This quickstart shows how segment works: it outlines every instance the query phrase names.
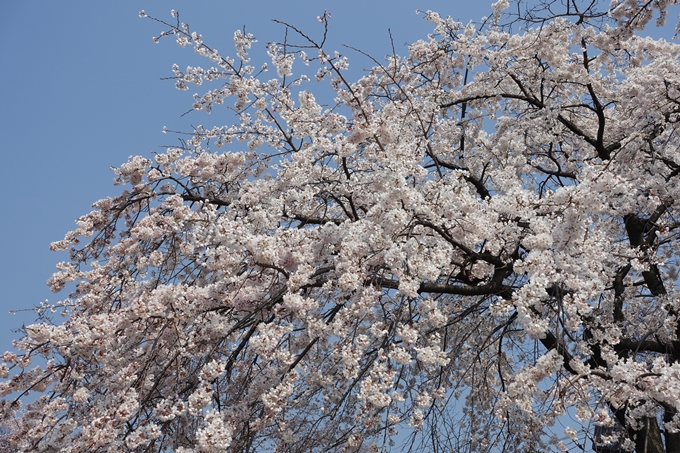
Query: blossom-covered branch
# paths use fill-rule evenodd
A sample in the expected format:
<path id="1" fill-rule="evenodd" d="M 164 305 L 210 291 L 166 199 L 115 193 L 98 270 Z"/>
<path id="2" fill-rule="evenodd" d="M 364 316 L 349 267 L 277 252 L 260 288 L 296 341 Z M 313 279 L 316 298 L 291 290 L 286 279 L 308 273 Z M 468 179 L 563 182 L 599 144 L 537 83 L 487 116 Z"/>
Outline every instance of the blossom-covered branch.
<path id="1" fill-rule="evenodd" d="M 645 10 L 666 12 L 666 2 L 614 4 L 606 26 L 591 26 L 586 19 L 602 18 L 598 2 L 585 9 L 569 1 L 566 13 L 547 15 L 513 34 L 502 22 L 506 2 L 500 1 L 484 25 L 462 24 L 433 12 L 423 13 L 435 28 L 431 36 L 410 45 L 405 56 L 392 55 L 354 82 L 345 55 L 325 48 L 330 15 L 321 15 L 321 40 L 287 23 L 284 42 L 267 44 L 268 63 L 254 66 L 248 53 L 257 39 L 241 29 L 234 34 L 234 57 L 209 46 L 174 13 L 157 40 L 173 39 L 207 59 L 209 67 L 171 68 L 177 89 L 205 89 L 194 95 L 192 111 L 231 111 L 233 123 L 216 127 L 195 126 L 185 142 L 150 157 L 135 156 L 114 171 L 121 194 L 99 201 L 53 249 L 71 251 L 49 282 L 53 291 L 74 288 L 60 306 L 68 314 L 65 323 L 53 324 L 45 314 L 15 343 L 19 353 L 5 353 L 0 368 L 3 418 L 10 421 L 12 442 L 21 451 L 118 452 L 327 451 L 408 451 L 515 452 L 594 447 L 660 453 L 680 450 L 680 335 L 678 286 L 680 170 L 680 46 L 634 34 L 648 22 Z M 561 434 L 555 426 L 570 413 L 578 419 Z M 294 75 L 300 66 L 316 68 L 314 76 Z M 42 396 L 22 406 L 28 392 Z"/>

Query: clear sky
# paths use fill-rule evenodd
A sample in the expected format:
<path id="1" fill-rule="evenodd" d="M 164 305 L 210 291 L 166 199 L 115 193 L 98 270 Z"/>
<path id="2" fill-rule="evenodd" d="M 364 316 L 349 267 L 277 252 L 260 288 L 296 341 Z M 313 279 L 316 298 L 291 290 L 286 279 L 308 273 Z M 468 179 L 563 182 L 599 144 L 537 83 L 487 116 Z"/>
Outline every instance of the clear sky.
<path id="1" fill-rule="evenodd" d="M 269 41 L 282 40 L 284 29 L 270 19 L 285 20 L 312 34 L 322 31 L 316 19 L 326 8 L 331 14 L 328 47 L 347 55 L 354 72 L 371 66 L 366 59 L 340 46 L 347 43 L 381 59 L 392 51 L 387 28 L 392 32 L 397 53 L 406 54 L 405 44 L 426 37 L 433 27 L 414 11 L 431 9 L 467 23 L 489 14 L 491 1 L 435 0 L 277 0 L 194 0 L 96 1 L 70 0 L 66 2 L 42 0 L 22 1 L 0 0 L 0 305 L 0 354 L 11 347 L 11 341 L 18 336 L 10 330 L 36 320 L 32 311 L 8 315 L 9 310 L 30 309 L 43 300 L 55 302 L 68 295 L 51 293 L 45 283 L 54 271 L 56 263 L 67 259 L 67 254 L 49 252 L 49 244 L 74 228 L 76 218 L 90 211 L 93 201 L 118 194 L 121 188 L 113 186 L 111 167 L 124 163 L 130 155 L 149 156 L 162 145 L 176 145 L 175 137 L 161 134 L 163 126 L 176 130 L 190 130 L 192 124 L 228 124 L 234 120 L 226 109 L 216 109 L 208 118 L 202 111 L 181 117 L 190 107 L 192 90 L 178 93 L 171 82 L 159 80 L 170 75 L 173 62 L 183 67 L 197 61 L 191 50 L 178 47 L 171 38 L 154 45 L 152 38 L 163 30 L 159 24 L 137 17 L 140 10 L 171 22 L 170 9 L 179 10 L 182 20 L 203 35 L 206 44 L 232 55 L 234 30 L 244 27 L 258 38 L 260 49 Z"/>

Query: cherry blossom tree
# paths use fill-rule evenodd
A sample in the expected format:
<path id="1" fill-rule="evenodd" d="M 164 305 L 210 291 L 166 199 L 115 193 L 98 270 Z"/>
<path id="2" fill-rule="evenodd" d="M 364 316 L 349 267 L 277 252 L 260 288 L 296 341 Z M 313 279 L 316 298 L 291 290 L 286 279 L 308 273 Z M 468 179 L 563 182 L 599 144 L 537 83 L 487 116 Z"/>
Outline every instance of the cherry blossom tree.
<path id="1" fill-rule="evenodd" d="M 680 301 L 677 287 L 680 225 L 674 206 L 680 195 L 680 46 L 640 35 L 655 10 L 665 14 L 667 3 L 626 1 L 571 14 L 547 14 L 532 22 L 512 20 L 513 31 L 503 24 L 507 2 L 500 0 L 484 24 L 462 24 L 433 12 L 422 13 L 435 26 L 432 35 L 409 46 L 406 56 L 391 55 L 352 82 L 346 56 L 325 48 L 328 14 L 322 14 L 320 38 L 285 23 L 287 41 L 267 44 L 269 66 L 250 62 L 248 53 L 256 38 L 242 30 L 235 33 L 233 58 L 209 46 L 174 13 L 157 39 L 173 39 L 209 60 L 207 67 L 172 67 L 177 89 L 213 84 L 194 96 L 193 110 L 227 112 L 234 121 L 222 127 L 196 126 L 181 144 L 149 157 L 136 156 L 115 170 L 120 195 L 99 201 L 53 249 L 70 251 L 70 261 L 59 264 L 50 288 L 71 292 L 57 307 L 43 307 L 42 316 L 2 359 L 2 414 L 19 451 L 129 452 L 530 451 L 619 448 L 642 453 L 680 452 Z M 65 311 L 63 323 L 50 321 L 50 308 Z"/>

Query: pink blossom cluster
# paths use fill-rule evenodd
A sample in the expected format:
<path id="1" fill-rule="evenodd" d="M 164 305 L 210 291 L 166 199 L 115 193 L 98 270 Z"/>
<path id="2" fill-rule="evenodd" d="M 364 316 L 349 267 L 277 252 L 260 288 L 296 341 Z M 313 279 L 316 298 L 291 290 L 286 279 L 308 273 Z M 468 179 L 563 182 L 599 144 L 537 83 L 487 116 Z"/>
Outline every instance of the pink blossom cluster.
<path id="1" fill-rule="evenodd" d="M 235 111 L 233 124 L 211 128 L 197 125 L 182 145 L 150 157 L 134 156 L 114 171 L 121 194 L 99 201 L 53 249 L 71 252 L 48 283 L 54 291 L 73 288 L 59 306 L 67 315 L 63 323 L 52 323 L 44 306 L 41 321 L 29 326 L 0 364 L 0 407 L 20 451 L 106 452 L 171 451 L 186 453 L 234 451 L 381 451 L 407 436 L 435 451 L 538 451 L 551 445 L 567 450 L 592 435 L 583 427 L 624 425 L 627 430 L 620 444 L 637 450 L 656 433 L 670 451 L 680 440 L 680 301 L 677 290 L 680 225 L 674 202 L 680 198 L 680 46 L 622 31 L 642 27 L 648 19 L 636 1 L 624 1 L 611 9 L 616 26 L 600 28 L 558 17 L 514 34 L 498 24 L 508 1 L 496 2 L 492 23 L 482 30 L 427 11 L 434 34 L 371 68 L 360 80 L 350 81 L 347 58 L 289 24 L 289 33 L 307 47 L 269 43 L 268 54 L 273 73 L 257 72 L 247 55 L 256 38 L 240 31 L 234 34 L 235 57 L 224 56 L 178 20 L 158 37 L 171 36 L 209 60 L 210 67 L 171 68 L 179 90 L 200 87 L 192 108 L 208 112 L 224 103 Z M 573 412 L 579 419 L 562 440 L 552 435 L 551 426 Z M 301 64 L 315 66 L 321 86 L 295 74 Z M 33 358 L 46 358 L 45 365 L 32 365 Z M 654 2 L 663 13 L 668 2 Z M 319 19 L 328 28 L 328 12 Z"/>

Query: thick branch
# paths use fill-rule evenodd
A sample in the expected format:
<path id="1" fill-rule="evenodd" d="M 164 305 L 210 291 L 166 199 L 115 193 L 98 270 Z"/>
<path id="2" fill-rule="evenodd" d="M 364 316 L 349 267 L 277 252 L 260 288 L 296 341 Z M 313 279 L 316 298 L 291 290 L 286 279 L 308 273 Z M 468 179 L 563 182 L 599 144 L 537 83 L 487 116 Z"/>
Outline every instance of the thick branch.
<path id="1" fill-rule="evenodd" d="M 512 296 L 512 287 L 498 283 L 492 279 L 492 281 L 484 285 L 474 286 L 469 286 L 428 282 L 421 283 L 417 293 L 453 294 L 454 295 L 497 295 L 509 300 Z M 400 281 L 377 277 L 373 277 L 370 282 L 383 288 L 398 289 Z"/>

